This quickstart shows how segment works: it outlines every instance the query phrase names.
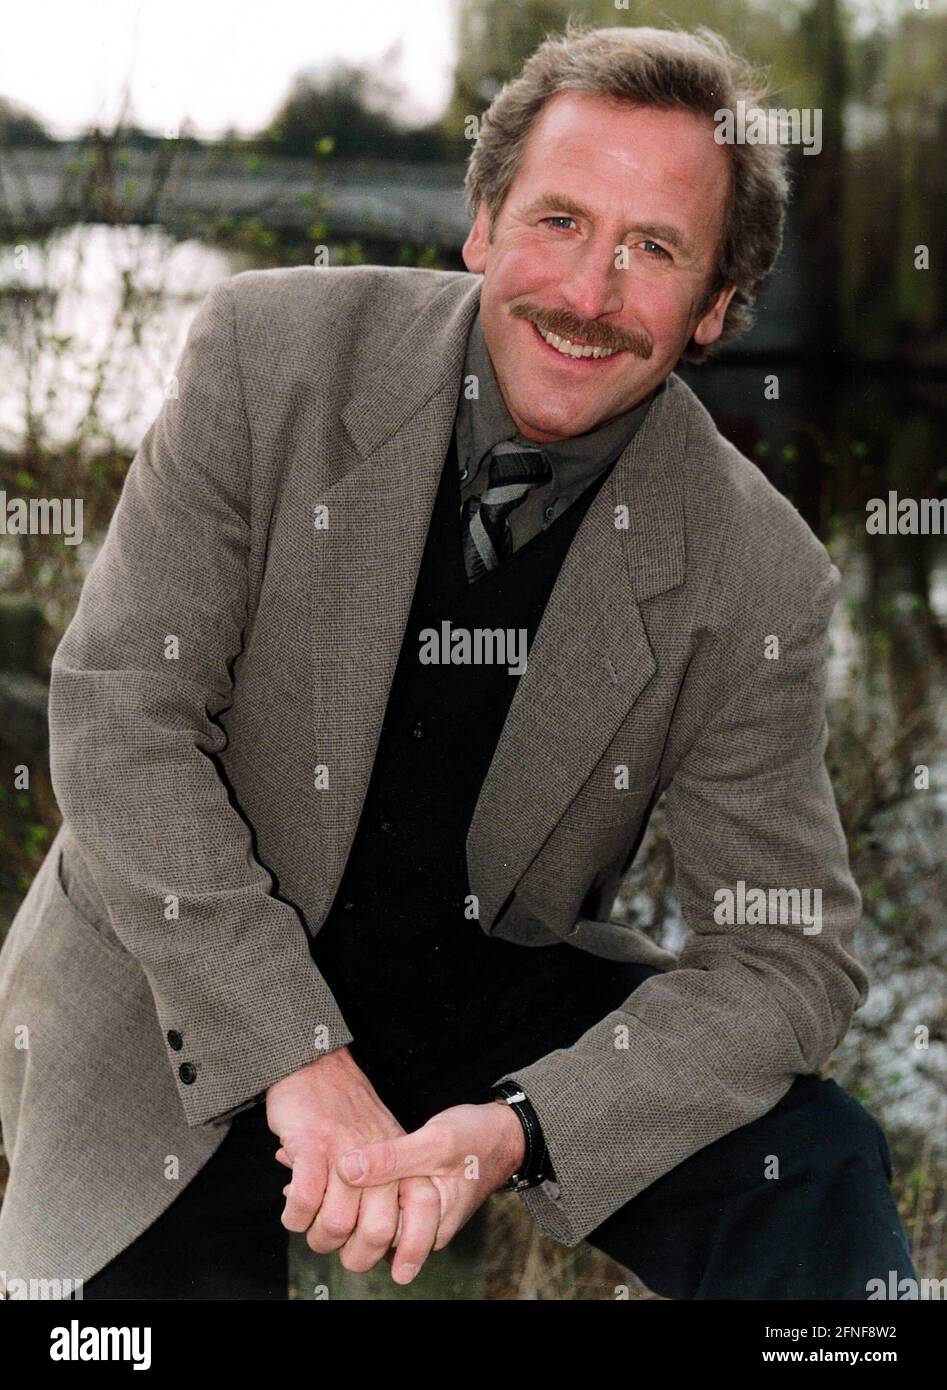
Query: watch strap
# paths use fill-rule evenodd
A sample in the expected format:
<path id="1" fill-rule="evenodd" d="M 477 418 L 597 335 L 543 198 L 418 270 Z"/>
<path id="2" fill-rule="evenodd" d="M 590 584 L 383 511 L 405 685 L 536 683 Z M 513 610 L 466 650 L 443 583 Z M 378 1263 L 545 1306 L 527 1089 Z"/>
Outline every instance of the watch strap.
<path id="1" fill-rule="evenodd" d="M 507 1181 L 500 1190 L 521 1191 L 537 1186 L 553 1176 L 549 1157 L 538 1116 L 521 1087 L 513 1080 L 504 1080 L 491 1087 L 491 1099 L 505 1102 L 514 1110 L 523 1128 L 525 1141 L 525 1155 L 522 1165 Z"/>

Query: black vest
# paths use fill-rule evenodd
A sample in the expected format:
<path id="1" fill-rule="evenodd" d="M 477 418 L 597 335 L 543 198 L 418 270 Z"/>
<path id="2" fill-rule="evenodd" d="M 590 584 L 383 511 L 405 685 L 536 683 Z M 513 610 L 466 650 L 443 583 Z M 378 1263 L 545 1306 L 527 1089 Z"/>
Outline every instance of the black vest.
<path id="1" fill-rule="evenodd" d="M 514 552 L 501 567 L 468 584 L 463 567 L 457 454 L 453 436 L 443 469 L 365 801 L 346 867 L 328 916 L 310 948 L 354 1035 L 351 1051 L 393 1110 L 409 1113 L 414 1096 L 443 1096 L 443 1105 L 477 1097 L 513 1057 L 522 1065 L 548 1051 L 550 1015 L 587 1027 L 627 994 L 627 969 L 564 944 L 527 948 L 488 936 L 464 911 L 468 892 L 465 840 L 476 802 L 519 679 L 505 664 L 422 664 L 422 630 L 463 629 L 525 629 L 528 651 L 567 549 L 608 470 L 541 533 Z"/>

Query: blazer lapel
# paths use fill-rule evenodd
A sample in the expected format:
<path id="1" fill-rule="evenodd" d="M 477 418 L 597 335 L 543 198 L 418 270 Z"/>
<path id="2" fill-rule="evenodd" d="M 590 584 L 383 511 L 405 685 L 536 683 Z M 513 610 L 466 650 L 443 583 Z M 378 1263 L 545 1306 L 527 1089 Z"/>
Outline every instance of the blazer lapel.
<path id="1" fill-rule="evenodd" d="M 312 501 L 327 508 L 328 526 L 314 530 L 312 564 L 312 653 L 314 676 L 314 762 L 327 768 L 328 787 L 315 798 L 322 832 L 314 838 L 321 860 L 313 885 L 315 921 L 324 919 L 342 874 L 364 801 L 425 544 L 433 504 L 456 413 L 467 335 L 478 306 L 481 276 L 462 275 L 447 280 L 443 289 L 365 372 L 367 386 L 354 395 L 341 415 L 355 452 L 341 476 Z M 553 588 L 478 799 L 467 837 L 468 884 L 479 900 L 480 924 L 486 931 L 656 669 L 638 603 L 683 579 L 683 513 L 676 462 L 683 454 L 683 409 L 673 389 L 660 392 L 641 427 L 586 513 Z M 615 527 L 616 506 L 629 506 L 629 528 Z"/>
<path id="2" fill-rule="evenodd" d="M 640 429 L 613 468 L 582 521 L 557 576 L 494 753 L 467 834 L 467 856 L 471 892 L 478 894 L 480 925 L 487 931 L 657 669 L 639 604 L 681 583 L 685 572 L 683 496 L 678 464 L 685 452 L 685 414 L 675 378 L 655 399 Z M 626 506 L 628 527 L 614 523 Z"/>
<path id="3" fill-rule="evenodd" d="M 341 416 L 352 445 L 341 476 L 312 500 L 326 508 L 327 526 L 313 529 L 311 631 L 314 680 L 314 765 L 326 768 L 328 784 L 314 799 L 319 831 L 312 841 L 320 860 L 312 891 L 314 920 L 320 922 L 329 910 L 353 840 L 375 758 L 383 717 L 407 622 L 441 472 L 454 423 L 467 338 L 478 305 L 481 277 L 467 274 L 445 277 L 445 285 L 405 330 L 404 324 L 363 371 L 365 385 L 352 396 Z"/>

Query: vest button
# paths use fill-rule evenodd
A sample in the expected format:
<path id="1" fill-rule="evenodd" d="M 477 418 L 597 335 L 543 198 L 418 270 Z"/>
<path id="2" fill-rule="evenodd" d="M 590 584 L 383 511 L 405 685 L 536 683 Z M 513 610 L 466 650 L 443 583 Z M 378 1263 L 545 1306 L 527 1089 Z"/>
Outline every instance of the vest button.
<path id="1" fill-rule="evenodd" d="M 413 738 L 418 739 L 424 737 L 424 730 L 422 725 L 419 721 L 413 727 L 411 731 Z"/>
<path id="2" fill-rule="evenodd" d="M 178 1051 L 183 1047 L 183 1039 L 181 1033 L 175 1030 L 172 1030 L 167 1033 L 167 1041 L 169 1045 L 173 1050 Z"/>
<path id="3" fill-rule="evenodd" d="M 467 479 L 469 475 L 469 469 L 465 466 L 459 473 L 460 480 L 463 481 Z"/>
<path id="4" fill-rule="evenodd" d="M 196 1068 L 191 1062 L 184 1062 L 179 1068 L 179 1077 L 184 1084 L 192 1084 L 196 1079 L 197 1073 Z"/>
<path id="5" fill-rule="evenodd" d="M 393 827 L 391 822 L 386 819 L 381 819 L 379 827 L 382 833 L 390 833 Z"/>
<path id="6" fill-rule="evenodd" d="M 354 907 L 354 903 L 351 901 L 346 901 L 343 905 L 343 911 L 351 911 Z"/>

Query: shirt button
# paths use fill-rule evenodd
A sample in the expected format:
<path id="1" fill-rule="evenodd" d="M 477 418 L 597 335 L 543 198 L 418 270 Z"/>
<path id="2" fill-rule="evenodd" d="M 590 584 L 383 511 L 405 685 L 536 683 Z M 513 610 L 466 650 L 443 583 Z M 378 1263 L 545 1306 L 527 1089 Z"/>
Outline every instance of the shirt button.
<path id="1" fill-rule="evenodd" d="M 179 1067 L 179 1076 L 182 1082 L 186 1084 L 192 1084 L 196 1079 L 197 1072 L 195 1067 L 192 1063 L 186 1062 Z"/>
<path id="2" fill-rule="evenodd" d="M 459 476 L 461 481 L 463 481 L 467 479 L 469 475 L 469 469 L 465 466 L 460 472 Z"/>
<path id="3" fill-rule="evenodd" d="M 177 1030 L 172 1030 L 167 1033 L 167 1041 L 169 1045 L 173 1050 L 178 1051 L 183 1047 L 183 1039 L 181 1034 Z"/>
<path id="4" fill-rule="evenodd" d="M 543 515 L 547 520 L 552 518 L 555 512 L 555 503 L 547 505 L 544 509 Z"/>

